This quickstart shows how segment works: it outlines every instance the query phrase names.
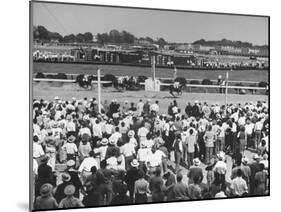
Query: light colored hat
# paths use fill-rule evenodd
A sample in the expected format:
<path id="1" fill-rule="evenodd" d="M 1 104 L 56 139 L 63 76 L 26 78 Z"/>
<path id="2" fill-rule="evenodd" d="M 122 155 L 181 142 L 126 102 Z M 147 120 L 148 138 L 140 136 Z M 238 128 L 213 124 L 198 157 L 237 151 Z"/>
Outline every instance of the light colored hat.
<path id="1" fill-rule="evenodd" d="M 135 134 L 136 133 L 132 130 L 129 130 L 128 135 L 129 137 L 133 137 Z"/>
<path id="2" fill-rule="evenodd" d="M 100 143 L 103 145 L 107 145 L 108 143 L 108 139 L 107 138 L 103 138 Z"/>
<path id="3" fill-rule="evenodd" d="M 61 176 L 63 181 L 65 182 L 69 182 L 71 180 L 71 176 L 69 174 L 65 173 L 63 173 L 62 176 Z"/>
<path id="4" fill-rule="evenodd" d="M 64 190 L 64 194 L 68 196 L 71 195 L 73 195 L 75 193 L 75 189 L 74 185 L 70 185 L 66 186 Z"/>
<path id="5" fill-rule="evenodd" d="M 243 165 L 244 164 L 248 164 L 249 160 L 247 157 L 243 157 L 242 160 Z"/>
<path id="6" fill-rule="evenodd" d="M 194 160 L 193 158 L 193 162 L 195 166 L 199 166 L 201 164 L 201 160 L 200 162 L 199 158 L 195 158 Z"/>
<path id="7" fill-rule="evenodd" d="M 261 158 L 258 154 L 254 154 L 253 159 L 256 160 L 262 159 Z"/>
<path id="8" fill-rule="evenodd" d="M 129 164 L 133 167 L 138 167 L 139 165 L 139 161 L 138 163 L 137 159 L 133 159 L 131 163 Z"/>
<path id="9" fill-rule="evenodd" d="M 140 145 L 141 148 L 145 148 L 146 146 L 144 142 L 141 142 Z"/>
<path id="10" fill-rule="evenodd" d="M 264 161 L 265 160 L 268 160 L 268 154 L 265 153 L 263 156 Z"/>
<path id="11" fill-rule="evenodd" d="M 70 135 L 67 140 L 69 140 L 67 141 L 71 143 L 74 142 L 76 140 L 75 136 L 71 135 Z"/>
<path id="12" fill-rule="evenodd" d="M 57 96 L 53 99 L 58 100 L 59 100 L 59 97 Z"/>
<path id="13" fill-rule="evenodd" d="M 222 151 L 220 151 L 217 155 L 218 159 L 221 160 L 225 160 L 225 153 Z"/>
<path id="14" fill-rule="evenodd" d="M 200 102 L 197 100 L 195 100 L 195 104 L 198 104 Z"/>
<path id="15" fill-rule="evenodd" d="M 70 167 L 74 166 L 75 165 L 75 161 L 71 159 L 72 160 L 68 160 L 66 163 L 67 166 Z"/>
<path id="16" fill-rule="evenodd" d="M 113 138 L 109 138 L 109 144 L 114 145 L 116 145 L 117 141 Z"/>
<path id="17" fill-rule="evenodd" d="M 45 184 L 43 184 L 40 189 L 40 193 L 41 197 L 46 197 L 50 195 L 52 193 L 53 187 L 51 184 L 47 183 Z"/>

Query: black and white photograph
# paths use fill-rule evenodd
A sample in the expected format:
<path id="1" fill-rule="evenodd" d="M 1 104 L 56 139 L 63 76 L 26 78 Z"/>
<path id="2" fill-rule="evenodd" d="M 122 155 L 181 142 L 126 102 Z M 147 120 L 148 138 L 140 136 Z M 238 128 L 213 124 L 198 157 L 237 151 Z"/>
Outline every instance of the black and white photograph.
<path id="1" fill-rule="evenodd" d="M 261 197 L 270 195 L 270 128 L 269 124 L 270 104 L 270 62 L 269 43 L 270 17 L 265 15 L 209 12 L 86 4 L 60 2 L 29 1 L 30 21 L 30 122 L 30 208 L 34 211 L 129 205 L 168 203 L 203 201 L 239 198 Z"/>

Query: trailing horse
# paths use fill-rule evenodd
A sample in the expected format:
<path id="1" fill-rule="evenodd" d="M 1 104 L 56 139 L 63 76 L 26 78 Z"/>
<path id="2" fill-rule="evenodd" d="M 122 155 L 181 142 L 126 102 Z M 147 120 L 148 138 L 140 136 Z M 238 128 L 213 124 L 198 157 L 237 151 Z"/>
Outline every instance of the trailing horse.
<path id="1" fill-rule="evenodd" d="M 172 85 L 169 86 L 169 92 L 175 99 L 177 96 L 181 96 L 182 95 L 182 91 L 185 86 L 185 85 L 180 84 L 178 87 L 175 87 L 173 83 Z M 174 93 L 175 91 L 177 95 L 174 95 Z"/>

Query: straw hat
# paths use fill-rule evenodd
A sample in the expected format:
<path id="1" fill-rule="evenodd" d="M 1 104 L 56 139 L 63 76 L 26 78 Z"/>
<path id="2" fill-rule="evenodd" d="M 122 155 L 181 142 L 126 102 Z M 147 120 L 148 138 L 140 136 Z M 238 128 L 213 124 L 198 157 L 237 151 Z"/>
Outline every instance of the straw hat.
<path id="1" fill-rule="evenodd" d="M 49 159 L 50 158 L 46 155 L 44 155 L 43 157 L 42 155 L 41 162 L 43 163 L 47 163 Z"/>
<path id="2" fill-rule="evenodd" d="M 71 143 L 74 142 L 76 140 L 75 136 L 71 135 L 70 135 L 67 140 L 69 140 L 67 141 Z"/>
<path id="3" fill-rule="evenodd" d="M 108 139 L 107 138 L 103 138 L 100 143 L 103 145 L 107 145 L 108 143 Z"/>
<path id="4" fill-rule="evenodd" d="M 47 183 L 45 184 L 43 184 L 40 189 L 40 193 L 41 197 L 46 197 L 50 195 L 52 193 L 53 187 L 51 184 Z"/>
<path id="5" fill-rule="evenodd" d="M 66 186 L 64 190 L 64 194 L 68 196 L 73 195 L 75 193 L 75 189 L 74 185 L 69 185 L 67 186 Z"/>
<path id="6" fill-rule="evenodd" d="M 217 155 L 218 159 L 221 160 L 225 160 L 225 153 L 222 151 L 220 151 Z"/>
<path id="7" fill-rule="evenodd" d="M 244 164 L 248 164 L 249 160 L 247 157 L 243 157 L 242 160 L 243 165 Z"/>
<path id="8" fill-rule="evenodd" d="M 135 134 L 136 133 L 132 130 L 129 130 L 128 134 L 128 138 L 129 136 L 130 138 L 134 136 Z"/>
<path id="9" fill-rule="evenodd" d="M 256 153 L 253 157 L 254 160 L 260 160 L 262 158 L 257 154 Z"/>
<path id="10" fill-rule="evenodd" d="M 139 161 L 138 163 L 137 159 L 133 159 L 131 163 L 129 164 L 133 167 L 138 167 L 139 165 Z"/>
<path id="11" fill-rule="evenodd" d="M 195 166 L 199 166 L 201 163 L 199 159 L 200 158 L 195 158 L 194 160 L 193 158 L 193 163 Z"/>
<path id="12" fill-rule="evenodd" d="M 71 159 L 72 160 L 68 160 L 66 163 L 67 166 L 70 167 L 74 166 L 75 165 L 75 161 Z"/>
<path id="13" fill-rule="evenodd" d="M 109 138 L 109 144 L 113 145 L 117 145 L 115 144 L 117 143 L 115 139 L 111 138 Z"/>
<path id="14" fill-rule="evenodd" d="M 65 173 L 63 173 L 62 176 L 62 180 L 65 182 L 69 182 L 71 180 L 71 176 L 69 174 Z"/>

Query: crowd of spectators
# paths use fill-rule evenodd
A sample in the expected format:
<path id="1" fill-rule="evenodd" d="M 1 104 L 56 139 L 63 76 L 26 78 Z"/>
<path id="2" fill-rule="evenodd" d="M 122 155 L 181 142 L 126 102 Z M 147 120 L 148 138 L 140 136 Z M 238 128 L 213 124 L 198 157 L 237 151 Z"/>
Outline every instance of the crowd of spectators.
<path id="1" fill-rule="evenodd" d="M 33 100 L 33 162 L 34 196 L 34 209 L 70 208 L 109 205 L 114 205 L 155 202 L 218 198 L 268 195 L 269 141 L 269 123 L 268 104 L 264 102 L 221 105 L 202 102 L 187 103 L 185 108 L 179 108 L 177 101 L 173 101 L 168 105 L 166 113 L 161 113 L 159 101 L 144 100 L 140 99 L 139 102 L 118 102 L 115 98 L 110 102 L 104 101 L 101 106 L 101 114 L 95 98 L 78 100 L 74 98 L 66 101 L 56 97 L 53 101 L 39 100 Z M 183 170 L 187 170 L 186 175 Z"/>

